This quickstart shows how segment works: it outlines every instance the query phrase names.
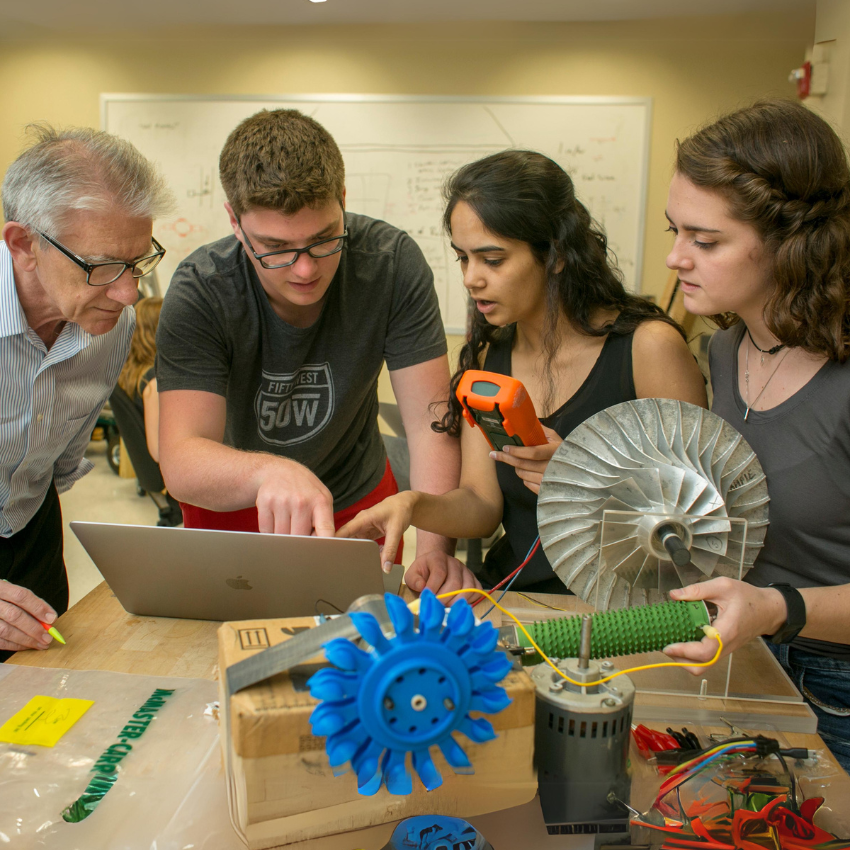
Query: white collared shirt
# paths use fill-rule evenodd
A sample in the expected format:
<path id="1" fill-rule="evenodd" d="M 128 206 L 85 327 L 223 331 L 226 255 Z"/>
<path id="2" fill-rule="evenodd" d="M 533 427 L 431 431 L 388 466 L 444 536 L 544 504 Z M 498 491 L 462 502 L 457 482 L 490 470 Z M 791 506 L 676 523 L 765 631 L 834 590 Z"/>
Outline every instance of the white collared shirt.
<path id="1" fill-rule="evenodd" d="M 12 258 L 4 242 L 0 241 L 0 536 L 9 537 L 27 526 L 41 505 L 53 479 L 60 494 L 93 468 L 83 456 L 99 413 L 113 389 L 127 356 L 135 324 L 135 310 L 125 308 L 115 327 L 106 334 L 93 336 L 74 323 L 68 322 L 49 351 L 33 329 L 28 324 L 15 287 Z"/>

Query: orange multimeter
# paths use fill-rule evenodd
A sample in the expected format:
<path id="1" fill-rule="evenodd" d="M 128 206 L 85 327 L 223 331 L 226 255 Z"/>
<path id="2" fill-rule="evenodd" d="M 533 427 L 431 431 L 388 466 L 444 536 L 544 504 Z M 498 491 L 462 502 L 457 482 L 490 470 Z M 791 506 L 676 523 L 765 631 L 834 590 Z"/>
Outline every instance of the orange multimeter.
<path id="1" fill-rule="evenodd" d="M 520 381 L 506 375 L 479 370 L 467 370 L 463 375 L 455 393 L 463 408 L 463 416 L 471 426 L 478 426 L 493 449 L 501 451 L 505 445 L 529 446 L 546 444 L 547 440 L 528 393 Z"/>

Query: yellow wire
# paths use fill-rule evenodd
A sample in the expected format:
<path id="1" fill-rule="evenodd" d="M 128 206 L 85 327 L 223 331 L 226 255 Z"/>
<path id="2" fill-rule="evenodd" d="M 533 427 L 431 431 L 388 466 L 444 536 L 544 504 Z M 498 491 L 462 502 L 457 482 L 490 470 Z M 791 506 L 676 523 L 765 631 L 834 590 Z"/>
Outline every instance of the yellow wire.
<path id="1" fill-rule="evenodd" d="M 574 685 L 582 687 L 588 687 L 602 684 L 619 676 L 644 670 L 665 667 L 707 667 L 716 663 L 722 653 L 723 645 L 720 635 L 713 626 L 702 626 L 703 630 L 707 636 L 715 638 L 718 643 L 718 648 L 714 656 L 710 661 L 701 663 L 677 662 L 668 662 L 645 665 L 615 672 L 611 675 L 592 682 L 580 682 L 571 678 L 561 671 L 541 649 L 524 626 L 515 615 L 503 607 L 485 591 L 477 588 L 467 588 L 439 594 L 436 598 L 441 599 L 467 593 L 477 593 L 488 599 L 495 607 L 514 621 L 533 647 L 549 666 L 564 679 Z"/>

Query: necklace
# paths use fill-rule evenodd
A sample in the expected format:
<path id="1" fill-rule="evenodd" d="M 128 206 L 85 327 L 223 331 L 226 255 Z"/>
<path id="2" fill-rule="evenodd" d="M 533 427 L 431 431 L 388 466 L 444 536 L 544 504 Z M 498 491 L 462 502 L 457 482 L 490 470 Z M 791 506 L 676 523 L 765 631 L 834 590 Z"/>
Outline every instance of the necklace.
<path id="1" fill-rule="evenodd" d="M 764 354 L 774 355 L 786 347 L 786 344 L 778 344 L 768 349 L 761 349 L 755 342 L 748 328 L 747 329 L 747 334 L 751 343 L 761 354 L 761 365 L 764 365 Z"/>
<path id="2" fill-rule="evenodd" d="M 786 351 L 782 358 L 778 361 L 773 371 L 752 403 L 749 400 L 749 381 L 750 377 L 749 368 L 749 344 L 746 348 L 745 373 L 746 397 L 746 408 L 744 420 L 747 421 L 750 410 L 759 400 L 762 396 L 768 385 L 789 353 L 790 349 Z M 785 347 L 784 345 L 780 345 L 764 353 L 774 353 Z M 753 345 L 757 350 L 762 351 L 754 342 Z M 752 342 L 751 336 L 750 341 Z"/>

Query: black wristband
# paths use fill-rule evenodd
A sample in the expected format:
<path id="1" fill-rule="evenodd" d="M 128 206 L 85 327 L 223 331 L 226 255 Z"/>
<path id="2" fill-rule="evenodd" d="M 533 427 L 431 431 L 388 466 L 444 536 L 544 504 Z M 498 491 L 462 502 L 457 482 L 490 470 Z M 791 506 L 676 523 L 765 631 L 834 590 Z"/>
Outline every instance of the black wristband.
<path id="1" fill-rule="evenodd" d="M 786 644 L 792 642 L 806 625 L 806 610 L 805 601 L 799 590 L 786 583 L 772 583 L 767 586 L 778 590 L 783 596 L 786 602 L 787 614 L 785 622 L 776 633 L 765 638 L 774 644 Z"/>

